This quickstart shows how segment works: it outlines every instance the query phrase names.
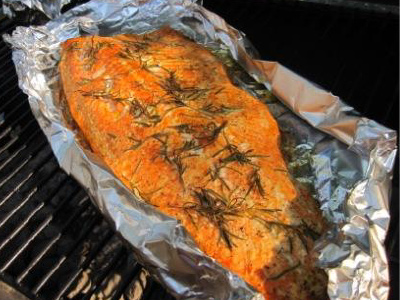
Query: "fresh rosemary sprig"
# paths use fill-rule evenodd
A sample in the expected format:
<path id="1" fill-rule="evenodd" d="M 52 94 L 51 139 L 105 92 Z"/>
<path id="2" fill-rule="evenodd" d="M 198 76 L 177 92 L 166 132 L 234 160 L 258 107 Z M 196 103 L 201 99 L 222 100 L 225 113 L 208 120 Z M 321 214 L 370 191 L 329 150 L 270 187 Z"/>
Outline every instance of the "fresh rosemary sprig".
<path id="1" fill-rule="evenodd" d="M 293 241 L 291 236 L 289 234 L 288 238 L 289 252 L 291 255 L 293 252 Z"/>
<path id="2" fill-rule="evenodd" d="M 115 139 L 117 138 L 116 135 L 115 135 L 111 133 L 107 133 L 107 134 L 110 138 Z"/>
<path id="3" fill-rule="evenodd" d="M 194 138 L 190 140 L 185 141 L 182 147 L 176 148 L 174 151 L 178 153 L 187 152 L 187 151 L 196 150 L 202 149 L 215 142 L 220 134 L 227 124 L 225 120 L 221 125 L 217 126 L 213 121 L 205 125 L 197 125 L 183 124 L 176 126 L 171 127 L 176 130 L 180 133 L 185 133 L 192 134 Z"/>
<path id="4" fill-rule="evenodd" d="M 125 102 L 129 102 L 129 99 L 127 98 L 119 97 L 116 93 L 112 93 L 107 91 L 80 91 L 81 95 L 85 97 L 92 97 L 96 99 L 104 99 L 122 102 L 127 101 Z"/>
<path id="5" fill-rule="evenodd" d="M 222 184 L 225 187 L 229 190 L 231 190 L 231 189 L 227 183 L 221 176 L 220 174 L 221 168 L 217 167 L 219 166 L 214 165 L 213 168 L 208 169 L 206 175 L 210 175 L 210 181 L 212 181 L 219 180 Z"/>
<path id="6" fill-rule="evenodd" d="M 95 44 L 93 39 L 92 37 L 91 45 L 86 52 L 85 51 L 84 57 L 86 60 L 86 68 L 89 70 L 91 70 L 94 64 L 96 63 L 97 59 L 97 55 L 99 51 L 103 48 L 108 47 L 112 47 L 113 45 L 112 43 L 106 42 L 99 42 Z"/>
<path id="7" fill-rule="evenodd" d="M 248 180 L 249 184 L 249 188 L 244 198 L 246 198 L 250 192 L 254 189 L 259 192 L 260 195 L 264 197 L 265 192 L 262 186 L 261 179 L 259 175 L 259 166 L 252 161 L 253 158 L 264 158 L 269 156 L 264 155 L 260 155 L 254 154 L 252 149 L 245 151 L 240 151 L 236 145 L 230 143 L 224 133 L 224 137 L 227 145 L 212 155 L 212 157 L 216 157 L 220 156 L 223 152 L 229 152 L 225 157 L 219 158 L 218 162 L 213 165 L 213 168 L 211 168 L 207 171 L 207 175 L 210 175 L 210 181 L 219 180 L 229 191 L 230 188 L 226 181 L 220 176 L 220 171 L 225 168 L 229 169 L 238 173 L 242 175 L 242 173 L 234 168 L 230 167 L 229 164 L 236 162 L 242 165 L 247 164 L 253 166 L 253 172 L 249 175 Z"/>
<path id="8" fill-rule="evenodd" d="M 134 51 L 129 48 L 124 48 L 124 49 L 117 53 L 117 57 L 124 59 L 131 60 L 135 60 L 139 57 L 138 56 Z"/>
<path id="9" fill-rule="evenodd" d="M 177 78 L 174 71 L 168 71 L 169 74 L 167 78 L 163 78 L 159 84 L 162 89 L 175 101 L 174 103 L 184 107 L 186 101 L 195 101 L 201 99 L 206 95 L 209 90 L 208 88 L 190 87 L 182 87 Z"/>
<path id="10" fill-rule="evenodd" d="M 265 194 L 265 192 L 261 183 L 261 179 L 259 173 L 259 169 L 255 167 L 248 177 L 249 187 L 249 188 L 245 196 L 245 199 L 253 189 L 259 193 L 263 198 Z"/>
<path id="11" fill-rule="evenodd" d="M 130 106 L 129 110 L 132 115 L 135 119 L 135 123 L 141 126 L 146 127 L 150 127 L 154 126 L 162 120 L 161 116 L 157 114 L 156 109 L 151 105 L 145 106 L 141 104 L 138 100 L 133 97 L 120 97 L 117 93 L 113 93 L 108 91 L 80 91 L 81 95 L 85 97 L 92 97 L 96 99 L 105 99 L 120 102 L 126 103 Z"/>
<path id="12" fill-rule="evenodd" d="M 187 203 L 184 207 L 185 212 L 189 214 L 195 212 L 202 216 L 207 218 L 219 229 L 220 237 L 229 249 L 232 249 L 235 244 L 232 239 L 243 239 L 228 230 L 227 223 L 230 217 L 239 215 L 242 208 L 242 202 L 238 201 L 230 201 L 223 196 L 210 189 L 200 189 L 199 191 L 195 191 L 193 195 L 197 199 L 197 203 Z M 194 220 L 192 216 L 190 220 Z"/>
<path id="13" fill-rule="evenodd" d="M 125 46 L 123 49 L 116 54 L 117 57 L 128 60 L 136 60 L 140 59 L 141 61 L 141 55 L 147 53 L 151 45 L 151 43 L 150 43 L 144 39 L 142 41 L 138 40 L 134 41 L 130 40 L 123 40 L 122 42 Z"/>
<path id="14" fill-rule="evenodd" d="M 149 42 L 144 39 L 142 40 L 144 41 L 135 40 L 137 41 L 125 40 L 121 41 L 130 49 L 136 52 L 140 52 L 148 49 L 151 45 Z"/>
<path id="15" fill-rule="evenodd" d="M 183 162 L 184 159 L 195 156 L 197 155 L 193 154 L 182 155 L 183 153 L 182 151 L 178 152 L 179 151 L 169 151 L 168 145 L 168 141 L 169 135 L 166 133 L 160 132 L 147 137 L 141 140 L 131 137 L 128 138 L 134 143 L 125 151 L 136 150 L 142 146 L 145 141 L 149 139 L 154 139 L 161 143 L 160 149 L 158 155 L 153 158 L 154 159 L 157 157 L 162 157 L 168 164 L 173 165 L 178 173 L 180 182 L 184 187 L 183 175 L 187 168 L 187 167 Z"/>
<path id="16" fill-rule="evenodd" d="M 220 163 L 220 167 L 224 167 L 229 164 L 235 162 L 239 163 L 240 165 L 244 165 L 246 164 L 251 165 L 257 168 L 259 168 L 260 167 L 251 160 L 254 158 L 267 158 L 268 156 L 267 155 L 263 155 L 253 154 L 253 149 L 252 149 L 245 151 L 240 151 L 236 145 L 230 143 L 227 138 L 225 134 L 223 135 L 224 137 L 226 142 L 226 146 L 219 150 L 215 153 L 214 152 L 213 157 L 217 157 L 222 153 L 227 151 L 228 155 L 222 158 L 221 157 L 219 161 Z"/>
<path id="17" fill-rule="evenodd" d="M 221 150 L 223 151 L 227 150 L 230 152 L 229 155 L 221 159 L 220 162 L 225 165 L 230 163 L 237 162 L 242 165 L 247 164 L 252 165 L 256 167 L 259 167 L 254 163 L 253 163 L 251 159 L 253 158 L 260 157 L 258 158 L 265 157 L 269 157 L 265 155 L 260 155 L 252 154 L 253 150 L 253 149 L 248 150 L 246 151 L 242 151 L 238 150 L 237 146 L 233 145 L 230 145 L 224 149 Z M 214 153 L 214 157 L 216 156 Z"/>
<path id="18" fill-rule="evenodd" d="M 66 51 L 70 52 L 71 51 L 80 50 L 81 48 L 76 47 L 78 46 L 78 42 L 73 42 L 67 47 Z"/>
<path id="19" fill-rule="evenodd" d="M 182 179 L 183 174 L 185 171 L 187 167 L 187 166 L 183 164 L 182 160 L 183 160 L 181 156 L 177 155 L 171 159 L 171 160 L 174 165 L 175 165 L 177 170 L 182 184 L 183 184 L 183 177 Z"/>
<path id="20" fill-rule="evenodd" d="M 206 104 L 199 110 L 202 112 L 211 115 L 226 115 L 240 110 L 241 109 L 228 107 L 224 105 L 218 106 L 213 105 L 215 104 L 209 103 L 207 104 Z"/>
<path id="21" fill-rule="evenodd" d="M 212 143 L 217 139 L 219 135 L 226 126 L 227 125 L 227 121 L 223 121 L 221 125 L 219 126 L 218 126 L 213 122 L 208 123 L 207 125 L 203 126 L 203 131 L 194 134 L 195 138 L 202 142 L 202 148 Z"/>
<path id="22" fill-rule="evenodd" d="M 187 152 L 192 150 L 196 150 L 199 145 L 197 141 L 195 139 L 191 139 L 191 140 L 184 141 L 183 146 L 177 148 L 172 151 L 175 153 L 180 153 Z"/>
<path id="23" fill-rule="evenodd" d="M 203 125 L 197 125 L 183 124 L 176 126 L 171 127 L 180 133 L 189 133 L 193 135 L 193 139 L 185 140 L 182 146 L 172 149 L 171 150 L 168 146 L 167 140 L 160 140 L 161 146 L 159 151 L 158 156 L 163 158 L 168 164 L 174 165 L 179 175 L 181 183 L 184 187 L 183 177 L 182 177 L 187 167 L 183 162 L 183 160 L 194 156 L 198 156 L 198 154 L 191 152 L 205 147 L 213 143 L 217 139 L 219 134 L 226 125 L 226 122 L 224 122 L 218 127 L 215 123 Z"/>
<path id="24" fill-rule="evenodd" d="M 255 216 L 253 219 L 257 221 L 263 225 L 268 229 L 271 229 L 275 227 L 288 232 L 289 233 L 293 234 L 298 237 L 304 248 L 307 253 L 309 252 L 307 238 L 306 240 L 306 235 L 308 235 L 306 231 L 307 229 L 303 224 L 301 225 L 292 225 L 275 221 L 273 221 L 267 220 L 259 216 Z"/>
<path id="25" fill-rule="evenodd" d="M 182 155 L 182 153 L 178 154 L 174 153 L 172 157 L 169 158 L 170 163 L 175 166 L 177 172 L 178 172 L 180 182 L 185 190 L 185 183 L 184 185 L 183 175 L 187 168 L 187 164 L 186 166 L 183 162 L 183 160 L 188 158 L 191 157 L 197 156 L 199 155 L 195 154 Z"/>
<path id="26" fill-rule="evenodd" d="M 320 238 L 321 234 L 316 231 L 309 226 L 304 220 L 300 221 L 302 222 L 303 232 L 308 236 L 315 241 L 319 238 Z"/>
<path id="27" fill-rule="evenodd" d="M 128 137 L 128 139 L 132 141 L 132 145 L 125 151 L 134 150 L 135 150 L 142 146 L 142 145 L 144 141 L 145 140 L 139 140 L 132 137 Z"/>
<path id="28" fill-rule="evenodd" d="M 187 202 L 182 206 L 173 208 L 178 208 L 183 209 L 188 216 L 192 223 L 196 226 L 192 213 L 196 213 L 201 216 L 209 219 L 218 229 L 220 237 L 228 248 L 232 250 L 233 246 L 236 246 L 233 240 L 236 239 L 244 239 L 240 237 L 232 233 L 228 228 L 228 222 L 232 220 L 236 217 L 243 218 L 249 218 L 251 219 L 257 216 L 261 218 L 266 214 L 275 213 L 281 211 L 278 209 L 269 209 L 264 207 L 250 206 L 246 205 L 244 198 L 232 197 L 234 191 L 231 191 L 229 197 L 219 194 L 211 189 L 200 188 L 200 189 L 194 191 L 193 195 L 197 202 Z"/>
<path id="29" fill-rule="evenodd" d="M 282 271 L 275 275 L 268 277 L 267 280 L 277 280 L 279 279 L 288 273 L 294 270 L 300 266 L 301 264 L 302 263 L 298 262 L 296 264 Z"/>
<path id="30" fill-rule="evenodd" d="M 190 124 L 185 123 L 180 125 L 172 126 L 171 128 L 175 129 L 178 133 L 182 133 L 191 134 L 195 132 L 194 126 Z"/>
<path id="31" fill-rule="evenodd" d="M 141 69 L 146 71 L 157 77 L 159 79 L 163 79 L 163 77 L 155 72 L 156 69 L 161 70 L 168 74 L 171 72 L 166 68 L 164 67 L 159 64 L 148 64 L 148 61 L 145 61 L 143 60 L 141 55 L 138 55 L 137 59 L 139 60 L 140 66 Z"/>

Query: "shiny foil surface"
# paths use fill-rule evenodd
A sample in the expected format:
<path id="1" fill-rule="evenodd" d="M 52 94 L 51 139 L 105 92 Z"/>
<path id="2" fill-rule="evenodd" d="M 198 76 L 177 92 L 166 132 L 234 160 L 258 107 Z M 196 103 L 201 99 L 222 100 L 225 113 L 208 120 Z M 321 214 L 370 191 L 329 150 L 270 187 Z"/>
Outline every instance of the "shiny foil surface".
<path id="1" fill-rule="evenodd" d="M 70 2 L 70 0 L 3 0 L 3 10 L 4 14 L 11 18 L 15 16 L 15 12 L 22 11 L 29 9 L 36 11 L 42 12 L 44 14 L 50 19 L 60 16 L 62 7 Z"/>
<path id="2" fill-rule="evenodd" d="M 235 82 L 262 100 L 261 94 L 268 88 L 279 100 L 270 102 L 268 106 L 276 118 L 282 131 L 287 132 L 295 139 L 293 161 L 289 162 L 289 170 L 295 170 L 294 179 L 311 186 L 326 218 L 330 224 L 329 230 L 317 241 L 318 265 L 326 271 L 329 277 L 328 292 L 331 299 L 387 299 L 389 289 L 388 264 L 384 247 L 384 242 L 389 223 L 389 198 L 392 170 L 396 154 L 396 132 L 360 115 L 337 97 L 313 84 L 276 62 L 257 60 L 257 53 L 242 33 L 228 25 L 221 17 L 207 10 L 194 0 L 93 0 L 71 10 L 42 26 L 19 27 L 10 35 L 5 35 L 4 39 L 11 44 L 20 87 L 29 97 L 29 102 L 35 116 L 48 139 L 61 167 L 79 181 L 89 193 L 94 203 L 111 222 L 119 233 L 132 247 L 140 263 L 178 299 L 264 299 L 240 278 L 200 251 L 181 224 L 148 205 L 131 193 L 98 158 L 80 143 L 75 132 L 68 126 L 62 111 L 58 64 L 60 57 L 60 42 L 82 35 L 114 35 L 124 33 L 138 34 L 155 30 L 166 25 L 180 31 L 197 42 L 217 51 L 226 51 L 258 82 L 234 78 Z"/>

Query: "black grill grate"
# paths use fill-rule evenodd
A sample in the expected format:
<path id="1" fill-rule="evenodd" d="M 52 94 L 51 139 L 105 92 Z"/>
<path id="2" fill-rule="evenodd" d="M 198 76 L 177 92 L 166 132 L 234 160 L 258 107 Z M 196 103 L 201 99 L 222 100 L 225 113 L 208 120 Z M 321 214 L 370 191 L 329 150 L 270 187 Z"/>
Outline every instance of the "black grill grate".
<path id="1" fill-rule="evenodd" d="M 118 238 L 90 202 L 85 193 L 73 180 L 60 170 L 44 136 L 31 113 L 26 97 L 20 90 L 8 47 L 1 40 L 0 50 L 0 279 L 7 282 L 32 299 L 44 300 L 61 298 L 70 299 L 172 299 L 136 262 L 130 251 Z M 245 32 L 264 58 L 278 61 L 343 98 L 363 114 L 392 128 L 398 128 L 398 14 L 367 11 L 347 7 L 319 5 L 315 1 L 249 0 L 203 0 L 206 7 L 224 17 L 229 23 Z M 398 283 L 399 216 L 398 211 L 398 178 L 396 169 L 391 207 L 392 218 L 387 247 L 390 258 L 392 282 Z M 43 22 L 43 15 L 22 13 L 23 23 Z M 11 21 L 0 20 L 0 32 L 10 32 L 15 25 Z M 391 299 L 398 299 L 398 284 L 392 284 Z M 389 0 L 384 3 L 395 3 Z"/>

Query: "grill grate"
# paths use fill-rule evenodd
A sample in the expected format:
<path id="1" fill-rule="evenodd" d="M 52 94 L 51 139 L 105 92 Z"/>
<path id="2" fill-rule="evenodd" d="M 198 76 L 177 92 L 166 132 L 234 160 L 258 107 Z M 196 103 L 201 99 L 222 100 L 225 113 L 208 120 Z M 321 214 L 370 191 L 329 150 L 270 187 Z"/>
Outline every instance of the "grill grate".
<path id="1" fill-rule="evenodd" d="M 122 243 L 92 204 L 85 193 L 76 182 L 60 169 L 44 135 L 41 131 L 32 114 L 26 97 L 19 89 L 10 51 L 2 40 L 0 46 L 0 193 L 0 277 L 3 281 L 8 282 L 30 298 L 47 300 L 63 298 L 68 299 L 87 299 L 92 298 L 125 299 L 173 299 L 156 283 L 152 281 L 148 274 L 135 260 L 129 249 Z M 10 22 L 3 20 L 1 32 L 10 32 L 14 25 Z"/>

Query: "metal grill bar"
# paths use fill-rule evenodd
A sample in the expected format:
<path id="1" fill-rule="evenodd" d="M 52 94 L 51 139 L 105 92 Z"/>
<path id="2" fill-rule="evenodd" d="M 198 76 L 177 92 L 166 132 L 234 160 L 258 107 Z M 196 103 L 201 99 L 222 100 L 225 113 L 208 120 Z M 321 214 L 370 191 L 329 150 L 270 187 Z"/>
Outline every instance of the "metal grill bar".
<path id="1" fill-rule="evenodd" d="M 77 187 L 73 185 L 73 181 L 71 181 L 57 194 L 61 199 L 59 203 L 56 203 L 52 216 L 54 217 L 51 223 L 40 233 L 35 242 L 41 246 L 36 245 L 36 247 L 30 247 L 31 251 L 35 250 L 38 254 L 31 261 L 27 267 L 29 260 L 25 260 L 24 263 L 19 266 L 14 266 L 12 273 L 17 276 L 17 282 L 20 283 L 38 263 L 51 248 L 59 238 L 58 237 L 63 234 L 68 226 L 78 218 L 89 206 L 89 202 L 87 197 L 82 195 L 82 193 L 78 193 Z M 68 216 L 60 226 L 60 232 L 55 233 L 51 233 L 50 229 L 60 215 L 61 210 L 70 209 L 64 205 L 70 205 L 70 201 L 78 208 L 73 213 L 68 215 Z M 62 198 L 62 194 L 67 193 L 66 197 Z M 39 239 L 43 239 L 44 243 L 40 243 Z M 71 192 L 72 196 L 68 196 Z M 41 247 L 45 249 L 40 250 Z M 67 190 L 71 190 L 72 187 L 72 192 Z"/>
<path id="2" fill-rule="evenodd" d="M 22 97 L 26 98 L 25 97 L 22 92 L 22 91 L 18 89 L 18 84 L 14 82 L 14 83 L 11 84 L 9 88 L 5 90 L 3 94 L 1 96 L 3 103 L 0 107 L 0 111 L 3 112 L 5 107 L 10 103 L 16 99 Z M 13 96 L 7 100 L 4 99 L 8 93 L 10 93 L 12 92 Z M 15 89 L 15 91 L 12 90 Z"/>
<path id="3" fill-rule="evenodd" d="M 24 133 L 27 133 L 28 130 L 31 130 L 35 128 L 30 125 L 34 124 L 35 121 L 32 119 L 31 121 L 22 128 L 22 132 L 21 136 L 16 135 L 14 136 L 13 136 L 10 134 L 9 138 L 10 138 L 8 142 L 6 142 L 6 144 L 0 148 L 0 155 L 5 151 L 9 149 L 14 143 L 18 141 L 18 139 L 25 135 Z M 11 133 L 12 133 L 11 129 L 9 133 Z M 37 131 L 36 129 L 35 131 Z"/>
<path id="4" fill-rule="evenodd" d="M 33 157 L 33 161 L 30 161 L 30 157 L 24 160 L 20 165 L 16 166 L 15 170 L 13 171 L 0 182 L 0 188 L 5 185 L 10 183 L 11 178 L 16 177 L 23 177 L 18 183 L 13 185 L 18 189 L 13 189 L 9 188 L 10 192 L 0 201 L 0 206 L 4 204 L 8 200 L 25 184 L 33 177 L 34 178 L 38 177 L 37 172 L 40 172 L 40 170 L 38 171 L 38 167 L 33 164 L 37 161 L 37 157 Z M 50 149 L 43 147 L 40 152 L 45 153 L 44 160 L 46 161 L 52 158 Z M 27 166 L 31 167 L 30 172 L 25 177 L 20 173 L 28 173 L 26 172 L 18 172 L 22 170 Z M 54 157 L 53 160 L 54 162 Z"/>
<path id="5" fill-rule="evenodd" d="M 61 229 L 62 230 L 58 233 L 52 238 L 48 239 L 45 246 L 42 250 L 38 252 L 34 259 L 30 262 L 22 272 L 16 279 L 16 282 L 19 283 L 24 279 L 32 268 L 40 262 L 40 261 L 43 257 L 50 249 L 61 237 L 66 227 L 67 227 L 74 221 L 81 211 L 82 209 L 74 212 L 66 221 Z M 71 199 L 66 197 L 63 200 L 59 205 L 60 205 L 58 209 L 57 208 L 53 215 L 57 216 L 57 214 L 58 210 L 62 208 L 66 202 Z M 75 186 L 74 197 L 78 192 L 78 190 Z"/>
<path id="6" fill-rule="evenodd" d="M 112 258 L 105 262 L 106 266 L 101 274 L 94 279 L 90 288 L 86 295 L 83 298 L 83 300 L 86 300 L 99 293 L 107 277 L 113 270 L 118 263 L 118 262 L 122 261 L 126 259 L 126 250 L 123 246 L 115 251 L 114 255 Z"/>
<path id="7" fill-rule="evenodd" d="M 26 161 L 27 164 L 32 158 L 33 160 L 34 156 L 34 155 L 41 151 L 44 147 L 45 145 L 45 139 L 43 134 L 38 130 L 31 135 L 31 139 L 35 138 L 35 140 L 30 140 L 28 137 L 27 143 L 25 143 L 20 147 L 24 148 L 22 151 L 21 155 L 20 155 L 13 161 L 14 165 L 14 169 L 16 165 L 19 168 L 23 168 L 19 166 L 25 163 L 20 161 Z M 1 169 L 4 174 L 12 168 L 11 166 L 7 166 L 7 164 L 3 162 L 4 166 L 2 165 Z M 4 155 L 6 160 L 10 158 L 10 156 Z M 3 184 L 0 184 L 0 189 L 2 185 Z M 17 144 L 13 146 L 18 146 Z M 28 157 L 28 159 L 25 158 Z M 12 150 L 11 148 L 10 151 Z"/>
<path id="8" fill-rule="evenodd" d="M 52 185 L 53 189 L 46 194 L 44 200 L 39 201 L 39 207 L 34 208 L 39 209 L 45 205 L 49 201 L 59 193 L 62 191 L 62 187 L 70 180 L 65 174 L 58 172 L 55 166 L 53 171 L 47 176 L 42 181 L 48 182 Z M 0 222 L 0 228 L 9 220 L 16 214 L 20 212 L 24 208 L 29 200 L 35 201 L 34 197 L 38 198 L 42 196 L 38 194 L 38 188 L 32 188 L 28 193 L 22 200 L 17 206 L 9 208 L 3 208 L 3 210 L 10 210 Z M 3 249 L 1 245 L 0 250 Z M 57 179 L 60 182 L 56 182 Z M 52 181 L 49 180 L 52 179 Z"/>
<path id="9" fill-rule="evenodd" d="M 42 202 L 32 210 L 30 212 L 23 220 L 3 241 L 0 245 L 0 251 L 20 232 L 35 215 L 45 204 L 45 202 Z M 34 234 L 33 238 L 50 222 L 53 216 L 48 216 L 44 222 L 39 227 Z M 38 189 L 34 188 L 29 194 L 27 198 L 22 202 L 24 203 L 21 207 L 29 201 L 37 193 Z M 45 180 L 46 181 L 53 177 L 57 171 L 56 165 L 54 169 Z M 8 266 L 10 262 L 7 262 L 4 266 L 0 268 L 0 271 L 4 271 Z M 4 221 L 2 225 L 12 217 L 16 211 L 15 211 L 8 214 L 13 214 Z M 29 240 L 26 244 L 21 245 L 21 251 L 29 244 Z M 53 197 L 56 192 L 55 190 L 54 194 L 50 194 L 49 197 Z M 49 200 L 48 197 L 45 201 Z M 57 189 L 60 186 L 56 186 Z M 18 253 L 19 249 L 17 252 Z"/>
<path id="10" fill-rule="evenodd" d="M 16 80 L 12 82 L 11 82 L 8 88 L 2 90 L 1 97 L 3 102 L 2 106 L 0 106 L 1 111 L 4 111 L 5 106 L 10 105 L 8 104 L 12 101 L 15 101 L 17 98 L 22 99 L 20 98 L 25 99 L 26 97 L 26 95 L 22 93 L 22 92 L 18 87 L 18 81 Z M 12 96 L 10 99 L 5 99 L 9 92 L 13 91 Z"/>
<path id="11" fill-rule="evenodd" d="M 109 230 L 105 236 L 101 239 L 99 244 L 96 247 L 91 255 L 87 257 L 87 258 L 80 268 L 75 271 L 65 283 L 60 290 L 61 291 L 52 298 L 53 299 L 59 299 L 62 295 L 66 294 L 67 291 L 71 286 L 74 281 L 90 263 L 95 257 L 99 251 L 103 248 L 113 235 L 113 233 Z"/>
<path id="12" fill-rule="evenodd" d="M 5 86 L 11 82 L 17 80 L 17 76 L 14 72 L 14 74 L 12 74 L 12 76 L 7 78 L 1 85 L 0 83 L 0 89 L 4 88 L 4 86 Z M 2 67 L 4 66 L 0 66 L 0 68 Z"/>
<path id="13" fill-rule="evenodd" d="M 7 166 L 10 162 L 16 163 L 19 157 L 23 156 L 23 154 L 29 151 L 30 151 L 30 147 L 26 146 L 29 144 L 33 141 L 35 141 L 37 146 L 40 148 L 46 143 L 44 136 L 38 127 L 27 139 L 25 143 L 21 146 L 15 149 L 10 149 L 10 153 L 12 151 L 11 155 L 7 156 L 9 157 L 4 158 L 3 162 L 0 165 L 0 171 Z"/>
<path id="14" fill-rule="evenodd" d="M 130 284 L 135 281 L 139 273 L 142 269 L 142 268 L 137 262 L 132 259 L 132 257 L 128 257 L 127 259 L 128 263 L 131 267 L 124 270 L 120 273 L 122 281 L 120 282 L 119 286 L 115 289 L 114 294 L 114 295 L 111 300 L 115 300 L 120 299 L 121 295 L 128 289 L 129 285 Z"/>
<path id="15" fill-rule="evenodd" d="M 0 229 L 10 218 L 14 216 L 14 214 L 18 213 L 21 208 L 28 202 L 37 191 L 37 189 L 34 189 L 33 191 L 32 189 L 25 199 L 21 202 L 9 213 L 2 219 L 0 217 Z M 59 186 L 65 182 L 61 182 L 61 184 L 57 187 L 61 187 Z M 55 195 L 50 195 L 49 197 L 53 197 Z M 54 173 L 50 175 L 53 176 L 55 172 Z M 44 206 L 44 204 L 46 202 L 42 202 Z M 0 245 L 0 251 L 2 247 Z M 57 192 L 55 190 L 54 194 Z M 68 178 L 64 179 L 67 180 L 67 179 Z"/>
<path id="16" fill-rule="evenodd" d="M 96 224 L 98 222 L 101 220 L 100 217 L 96 217 L 91 220 L 90 223 L 83 232 L 82 236 L 73 243 L 70 248 L 66 255 L 63 255 L 54 266 L 32 289 L 35 294 L 39 292 L 39 291 L 50 278 L 50 276 L 54 274 L 66 260 L 68 256 L 71 252 L 75 250 L 76 246 L 80 243 L 93 228 Z"/>
<path id="17" fill-rule="evenodd" d="M 12 120 L 13 120 L 9 125 L 7 129 L 10 129 L 21 121 L 25 119 L 23 118 L 29 114 L 29 111 L 26 106 L 28 104 L 24 101 L 20 101 L 17 105 L 13 105 L 13 108 L 8 112 L 7 113 L 8 118 Z M 21 114 L 17 115 L 15 114 L 19 111 L 17 110 L 21 110 L 22 112 L 22 116 Z M 11 101 L 10 105 L 12 103 Z"/>
<path id="18" fill-rule="evenodd" d="M 99 239 L 97 236 L 93 238 L 93 232 L 91 233 L 91 237 L 86 238 L 89 240 L 92 239 L 97 240 L 95 243 L 94 247 L 89 250 L 89 253 L 82 264 L 82 267 L 84 267 L 90 264 L 90 263 L 101 249 L 105 247 L 110 241 L 111 236 L 112 238 L 112 233 L 110 230 L 106 230 Z M 64 280 L 69 283 L 70 283 L 72 279 L 77 277 L 80 272 L 81 272 L 82 268 L 78 269 L 73 275 L 69 275 L 69 280 Z M 79 249 L 80 248 L 76 249 L 71 248 L 72 252 L 69 255 L 73 256 L 74 254 L 78 253 Z M 47 285 L 49 289 L 50 288 L 52 287 L 52 284 L 48 283 Z M 66 290 L 64 285 L 63 287 L 62 285 L 62 290 Z M 84 249 L 84 246 L 80 245 L 81 248 Z M 67 265 L 63 266 L 68 269 Z M 59 276 L 55 276 L 52 278 L 56 278 Z M 50 294 L 49 298 L 53 298 Z"/>

